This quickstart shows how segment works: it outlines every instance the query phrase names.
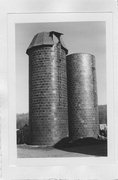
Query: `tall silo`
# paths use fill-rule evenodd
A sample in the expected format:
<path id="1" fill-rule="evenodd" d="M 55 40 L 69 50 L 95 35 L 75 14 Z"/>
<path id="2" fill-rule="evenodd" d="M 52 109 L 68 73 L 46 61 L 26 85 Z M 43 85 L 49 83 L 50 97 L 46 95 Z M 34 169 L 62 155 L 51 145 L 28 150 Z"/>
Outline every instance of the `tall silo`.
<path id="1" fill-rule="evenodd" d="M 68 52 L 60 36 L 63 34 L 56 32 L 52 31 L 50 32 L 42 32 L 37 34 L 33 39 L 29 47 L 26 52 L 29 56 L 29 115 L 30 137 L 30 144 L 38 145 L 43 146 L 52 146 L 62 139 L 68 135 L 68 124 L 67 91 L 67 85 L 66 62 L 66 55 Z"/>
<path id="2" fill-rule="evenodd" d="M 98 111 L 97 92 L 96 71 L 95 62 L 95 58 L 93 55 L 85 53 L 75 53 L 67 56 L 67 72 L 68 92 L 68 108 L 69 128 L 69 135 L 72 140 L 76 140 L 80 138 L 86 138 L 88 137 L 97 138 L 97 137 L 99 133 L 99 124 Z"/>

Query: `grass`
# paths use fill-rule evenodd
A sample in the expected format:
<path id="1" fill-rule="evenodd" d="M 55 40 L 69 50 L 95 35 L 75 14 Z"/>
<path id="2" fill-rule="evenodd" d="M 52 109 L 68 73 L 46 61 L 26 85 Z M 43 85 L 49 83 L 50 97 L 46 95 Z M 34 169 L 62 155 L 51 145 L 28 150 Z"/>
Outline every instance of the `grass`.
<path id="1" fill-rule="evenodd" d="M 33 146 L 24 144 L 20 145 L 17 146 L 17 152 L 18 158 L 34 158 L 51 157 L 79 157 L 94 156 L 98 157 L 103 156 L 107 156 L 107 141 L 98 140 L 90 138 L 85 139 L 81 139 L 76 141 L 72 143 L 68 141 L 68 138 L 66 138 L 64 139 L 58 143 L 53 147 L 48 147 L 42 148 L 39 146 Z"/>

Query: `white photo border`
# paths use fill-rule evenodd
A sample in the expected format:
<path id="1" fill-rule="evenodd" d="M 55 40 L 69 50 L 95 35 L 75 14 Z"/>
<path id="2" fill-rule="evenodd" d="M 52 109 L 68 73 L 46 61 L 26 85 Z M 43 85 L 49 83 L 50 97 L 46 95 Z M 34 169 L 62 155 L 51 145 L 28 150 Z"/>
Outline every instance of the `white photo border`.
<path id="1" fill-rule="evenodd" d="M 1 6 L 0 11 L 0 20 L 1 24 L 0 33 L 0 47 L 1 51 L 0 68 L 0 103 L 0 120 L 2 121 L 1 128 L 1 144 L 2 160 L 0 160 L 0 167 L 2 171 L 0 178 L 6 180 L 20 180 L 24 179 L 31 180 L 57 180 L 61 179 L 65 180 L 75 180 L 79 179 L 86 180 L 94 179 L 99 180 L 107 180 L 118 179 L 118 132 L 118 78 L 118 5 L 117 0 L 94 0 L 58 0 L 40 0 L 36 1 L 32 0 L 16 0 L 18 1 L 10 0 L 1 0 L 0 3 Z M 114 108 L 112 108 L 114 117 L 112 122 L 109 123 L 114 125 L 114 133 L 112 130 L 113 139 L 113 143 L 112 151 L 114 154 L 112 160 L 108 159 L 110 160 L 104 164 L 102 160 L 99 164 L 95 162 L 95 164 L 84 165 L 80 163 L 79 167 L 71 162 L 66 166 L 38 166 L 28 166 L 22 165 L 17 165 L 17 158 L 16 161 L 11 162 L 9 157 L 10 153 L 10 144 L 9 135 L 11 136 L 10 132 L 8 133 L 8 126 L 11 119 L 10 114 L 14 113 L 14 111 L 11 107 L 12 112 L 10 112 L 10 91 L 10 87 L 13 82 L 12 77 L 9 73 L 10 73 L 10 67 L 12 67 L 12 62 L 13 61 L 9 62 L 8 49 L 8 28 L 9 14 L 23 14 L 24 17 L 27 14 L 47 14 L 47 12 L 54 13 L 64 12 L 67 13 L 92 13 L 106 14 L 106 15 L 110 13 L 113 19 L 112 33 L 113 35 L 113 48 L 112 46 L 113 51 L 112 55 L 113 63 L 113 85 L 113 94 Z M 12 27 L 14 27 L 13 22 L 12 23 Z M 13 71 L 14 69 L 14 63 L 13 65 Z M 11 80 L 11 84 L 10 84 L 9 80 Z M 7 112 L 9 108 L 9 113 Z M 14 80 L 14 74 L 13 78 Z"/>
<path id="2" fill-rule="evenodd" d="M 92 179 L 101 180 L 113 180 L 118 179 L 118 114 L 118 5 L 117 0 L 77 0 L 36 0 L 38 1 L 30 0 L 0 0 L 0 20 L 1 24 L 0 31 L 0 50 L 1 55 L 0 62 L 0 119 L 2 122 L 1 127 L 2 135 L 1 139 L 2 153 L 2 162 L 0 159 L 0 166 L 2 163 L 2 177 L 0 176 L 1 179 L 8 180 L 35 180 L 60 180 L 58 179 L 67 180 L 94 180 Z M 8 44 L 8 34 L 14 36 L 14 24 L 9 15 L 12 14 L 17 16 L 18 14 L 22 16 L 22 19 L 25 19 L 25 15 L 45 14 L 49 14 L 48 12 L 55 14 L 59 12 L 63 14 L 63 12 L 68 13 L 74 13 L 75 15 L 79 13 L 91 13 L 105 15 L 111 16 L 112 30 L 110 27 L 110 31 L 112 31 L 111 44 L 113 50 L 111 54 L 112 58 L 108 65 L 111 70 L 106 73 L 112 73 L 113 77 L 107 80 L 112 84 L 109 91 L 107 87 L 107 96 L 111 96 L 111 92 L 113 93 L 111 99 L 112 102 L 109 101 L 110 105 L 108 110 L 110 115 L 109 119 L 109 125 L 111 130 L 108 135 L 108 139 L 110 138 L 110 152 L 109 157 L 104 159 L 104 160 L 99 157 L 98 156 L 99 162 L 91 160 L 91 162 L 87 160 L 88 163 L 81 163 L 80 158 L 79 159 L 79 163 L 77 164 L 71 161 L 65 166 L 56 166 L 57 163 L 51 163 L 55 165 L 50 166 L 49 163 L 44 163 L 40 166 L 27 166 L 27 163 L 18 163 L 16 156 L 13 160 L 10 157 L 10 152 L 13 156 L 14 151 L 15 153 L 14 147 L 11 147 L 16 137 L 12 137 L 12 141 L 11 139 L 10 128 L 13 125 L 12 129 L 13 130 L 14 125 L 9 123 L 12 121 L 11 117 L 16 118 L 14 114 L 14 109 L 12 108 L 15 104 L 14 100 L 10 96 L 14 95 L 15 79 L 14 75 L 15 75 L 14 59 L 9 59 L 8 51 L 11 45 L 14 46 L 14 43 Z M 11 85 L 13 85 L 13 92 L 11 92 Z M 8 30 L 11 26 L 11 32 Z M 112 103 L 114 105 L 111 110 Z M 110 118 L 113 114 L 113 119 Z M 9 107 L 12 105 L 11 109 Z"/>
<path id="3" fill-rule="evenodd" d="M 38 14 L 8 14 L 8 68 L 9 74 L 8 78 L 9 95 L 8 93 L 9 101 L 9 125 L 8 129 L 9 135 L 8 133 L 9 144 L 8 148 L 9 152 L 8 159 L 9 157 L 9 165 L 12 166 L 24 166 L 28 167 L 47 166 L 66 166 L 71 163 L 77 165 L 75 166 L 81 165 L 85 165 L 102 164 L 114 162 L 115 158 L 115 151 L 114 153 L 115 145 L 114 147 L 115 143 L 114 136 L 115 138 L 114 129 L 114 108 L 113 110 L 114 105 L 113 98 L 114 94 L 113 89 L 113 54 L 112 49 L 113 43 L 112 45 L 113 40 L 112 33 L 112 13 L 42 13 Z M 15 64 L 15 24 L 18 23 L 27 23 L 60 22 L 80 22 L 82 21 L 105 21 L 106 25 L 106 53 L 107 75 L 107 104 L 108 126 L 108 156 L 106 157 L 74 157 L 76 158 L 69 157 L 63 158 L 65 157 L 55 158 L 17 158 L 16 135 L 16 92 L 15 83 L 16 79 Z"/>

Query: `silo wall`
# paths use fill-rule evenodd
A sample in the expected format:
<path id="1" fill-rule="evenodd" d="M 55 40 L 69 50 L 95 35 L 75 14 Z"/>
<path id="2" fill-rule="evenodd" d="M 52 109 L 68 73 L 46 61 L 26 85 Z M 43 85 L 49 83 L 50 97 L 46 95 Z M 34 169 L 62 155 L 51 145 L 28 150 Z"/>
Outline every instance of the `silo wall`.
<path id="1" fill-rule="evenodd" d="M 80 138 L 89 138 L 87 137 L 97 138 L 99 131 L 99 122 L 98 113 L 97 92 L 96 71 L 95 62 L 95 58 L 94 56 L 90 54 L 80 53 L 74 53 L 76 54 L 71 54 L 67 56 L 67 74 L 68 94 L 68 108 L 69 128 L 69 135 L 72 140 L 76 140 Z"/>
<path id="2" fill-rule="evenodd" d="M 67 85 L 66 62 L 66 55 L 67 51 L 62 46 L 61 42 L 56 43 L 52 41 L 52 44 L 48 44 L 48 39 L 45 44 L 38 46 L 34 46 L 28 50 L 29 60 L 29 115 L 30 137 L 30 144 L 38 145 L 43 146 L 52 146 L 62 139 L 68 135 L 68 128 L 67 95 Z M 45 38 L 45 32 L 44 35 L 44 40 Z"/>

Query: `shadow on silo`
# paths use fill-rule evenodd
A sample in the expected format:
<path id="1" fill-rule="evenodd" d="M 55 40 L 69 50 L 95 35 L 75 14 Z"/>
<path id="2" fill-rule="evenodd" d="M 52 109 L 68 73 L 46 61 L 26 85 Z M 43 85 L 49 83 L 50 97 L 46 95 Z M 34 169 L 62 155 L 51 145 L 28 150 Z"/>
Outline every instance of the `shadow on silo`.
<path id="1" fill-rule="evenodd" d="M 88 155 L 101 156 L 107 156 L 107 140 L 97 140 L 99 139 L 89 138 L 79 139 L 73 142 L 72 143 L 68 137 L 66 138 L 64 138 L 60 141 L 54 146 L 57 149 L 62 150 L 68 152 L 79 153 Z"/>

